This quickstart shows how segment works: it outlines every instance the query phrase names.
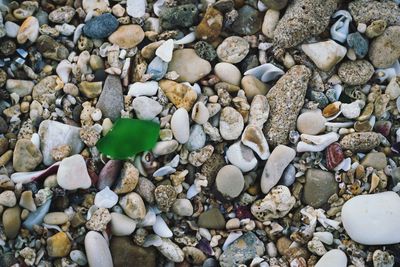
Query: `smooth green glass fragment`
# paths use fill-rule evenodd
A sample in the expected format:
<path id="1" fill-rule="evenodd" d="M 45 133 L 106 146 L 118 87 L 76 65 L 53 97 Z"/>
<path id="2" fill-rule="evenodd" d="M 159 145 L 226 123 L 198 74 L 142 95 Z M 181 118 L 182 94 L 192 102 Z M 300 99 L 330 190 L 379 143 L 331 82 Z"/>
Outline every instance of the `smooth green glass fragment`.
<path id="1" fill-rule="evenodd" d="M 113 159 L 126 159 L 133 156 L 138 153 L 150 150 L 155 146 L 159 136 L 160 126 L 156 122 L 127 118 L 120 118 L 115 123 L 111 130 L 102 138 L 97 142 L 96 146 L 100 152 Z"/>

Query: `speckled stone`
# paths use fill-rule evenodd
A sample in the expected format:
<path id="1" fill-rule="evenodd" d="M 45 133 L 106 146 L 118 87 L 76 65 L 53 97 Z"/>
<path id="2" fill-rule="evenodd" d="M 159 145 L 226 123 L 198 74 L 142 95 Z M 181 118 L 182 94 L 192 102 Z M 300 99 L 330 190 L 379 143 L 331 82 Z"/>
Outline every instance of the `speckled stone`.
<path id="1" fill-rule="evenodd" d="M 341 64 L 338 70 L 338 74 L 342 81 L 347 84 L 352 85 L 362 85 L 368 82 L 371 77 L 373 76 L 374 72 L 374 68 L 371 63 L 370 63 L 366 60 L 356 60 L 354 61 L 348 61 Z"/>
<path id="2" fill-rule="evenodd" d="M 298 65 L 293 67 L 283 76 L 277 82 L 270 90 L 267 95 L 267 98 L 270 105 L 270 113 L 269 118 L 264 127 L 264 132 L 267 138 L 268 144 L 272 146 L 276 146 L 280 144 L 286 144 L 289 142 L 288 137 L 290 131 L 295 129 L 296 125 L 296 120 L 302 106 L 303 106 L 308 82 L 311 76 L 311 71 L 306 67 L 302 65 Z"/>
<path id="3" fill-rule="evenodd" d="M 87 36 L 91 38 L 101 39 L 110 36 L 117 28 L 119 24 L 118 20 L 111 14 L 110 13 L 106 13 L 99 16 L 93 18 L 86 22 L 85 26 L 83 28 L 83 33 Z"/>
<path id="4" fill-rule="evenodd" d="M 304 203 L 313 207 L 318 208 L 325 204 L 331 195 L 336 194 L 338 189 L 338 185 L 334 177 L 333 173 L 325 171 L 318 169 L 308 169 L 306 173 L 306 182 L 304 186 L 303 197 Z"/>
<path id="5" fill-rule="evenodd" d="M 374 132 L 358 132 L 356 133 L 346 134 L 340 142 L 340 146 L 341 145 L 343 149 L 347 149 L 352 151 L 355 152 L 363 152 L 368 151 L 374 148 L 380 144 L 380 139 L 378 134 Z"/>
<path id="6" fill-rule="evenodd" d="M 372 22 L 378 20 L 385 20 L 388 25 L 400 25 L 400 9 L 397 4 L 393 1 L 387 1 L 365 0 L 357 0 L 349 2 L 349 10 L 353 18 L 357 24 L 362 23 L 369 25 Z"/>
<path id="7" fill-rule="evenodd" d="M 124 109 L 123 96 L 121 81 L 119 77 L 114 75 L 109 75 L 106 79 L 104 85 L 97 103 L 96 107 L 100 109 L 104 118 L 109 118 L 114 121 L 120 117 L 121 111 Z"/>
<path id="8" fill-rule="evenodd" d="M 238 16 L 236 20 L 234 22 L 231 27 L 234 32 L 240 35 L 250 35 L 254 34 L 260 30 L 261 28 L 262 22 L 263 20 L 262 13 L 252 7 L 248 5 L 245 5 L 239 9 L 238 12 Z"/>
<path id="9" fill-rule="evenodd" d="M 373 40 L 370 46 L 369 54 L 369 58 L 372 64 L 377 68 L 388 68 L 396 62 L 400 56 L 400 26 L 391 26 L 386 29 L 383 34 L 379 36 Z M 399 16 L 400 19 L 400 13 Z"/>
<path id="10" fill-rule="evenodd" d="M 163 29 L 168 30 L 184 27 L 188 27 L 192 26 L 195 22 L 198 11 L 194 4 L 187 4 L 185 5 L 177 6 L 175 7 L 163 8 L 159 15 L 160 20 L 160 24 Z"/>

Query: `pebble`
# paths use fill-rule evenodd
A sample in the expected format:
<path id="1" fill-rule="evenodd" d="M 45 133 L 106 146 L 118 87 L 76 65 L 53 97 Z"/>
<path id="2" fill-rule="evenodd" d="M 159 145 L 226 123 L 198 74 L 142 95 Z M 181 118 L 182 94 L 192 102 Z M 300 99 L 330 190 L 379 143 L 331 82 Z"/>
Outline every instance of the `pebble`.
<path id="1" fill-rule="evenodd" d="M 102 208 L 111 208 L 118 203 L 118 195 L 116 194 L 112 191 L 110 189 L 107 185 L 106 187 L 97 193 L 96 193 L 94 201 L 94 203 L 97 207 Z"/>
<path id="2" fill-rule="evenodd" d="M 251 75 L 245 75 L 241 80 L 241 86 L 245 92 L 247 98 L 250 102 L 256 95 L 265 95 L 268 91 L 269 87 L 264 83 L 255 77 Z"/>
<path id="3" fill-rule="evenodd" d="M 272 152 L 265 165 L 261 178 L 261 189 L 264 194 L 266 194 L 277 184 L 281 177 L 285 169 L 289 164 L 294 159 L 296 154 L 295 150 L 291 148 L 284 145 L 278 145 Z"/>
<path id="4" fill-rule="evenodd" d="M 241 142 L 246 146 L 252 149 L 262 160 L 266 160 L 270 155 L 270 152 L 268 144 L 266 139 L 260 127 L 259 127 L 252 125 L 248 125 L 245 129 L 243 133 L 241 138 Z"/>
<path id="5" fill-rule="evenodd" d="M 135 47 L 143 41 L 145 35 L 142 29 L 139 25 L 122 25 L 108 37 L 108 40 L 113 44 L 115 44 L 124 49 L 129 49 Z"/>
<path id="6" fill-rule="evenodd" d="M 203 102 L 197 102 L 193 107 L 191 115 L 192 120 L 201 125 L 207 122 L 210 116 L 209 112 L 207 108 Z"/>
<path id="7" fill-rule="evenodd" d="M 332 40 L 322 42 L 309 44 L 303 44 L 301 47 L 303 51 L 314 63 L 318 68 L 324 71 L 328 71 L 330 70 L 345 57 L 347 51 L 346 47 L 340 45 Z"/>
<path id="8" fill-rule="evenodd" d="M 48 18 L 50 21 L 58 24 L 69 23 L 72 19 L 76 12 L 74 8 L 69 6 L 63 6 L 56 9 L 49 13 L 49 17 Z"/>
<path id="9" fill-rule="evenodd" d="M 333 144 L 329 145 L 326 151 L 326 158 L 327 168 L 330 170 L 332 170 L 336 168 L 344 159 L 344 155 L 343 151 L 341 147 L 338 143 L 331 143 Z"/>
<path id="10" fill-rule="evenodd" d="M 183 108 L 178 108 L 173 114 L 171 120 L 171 129 L 175 138 L 179 143 L 184 144 L 189 140 L 190 133 L 190 129 L 189 116 L 187 110 Z"/>
<path id="11" fill-rule="evenodd" d="M 6 21 L 4 25 L 6 33 L 7 36 L 11 38 L 16 38 L 18 34 L 20 26 L 19 25 L 15 23 L 10 21 Z"/>
<path id="12" fill-rule="evenodd" d="M 238 138 L 241 134 L 243 130 L 244 126 L 244 123 L 242 115 L 232 107 L 226 107 L 224 108 L 223 108 L 221 113 L 219 125 L 219 129 L 222 137 L 226 140 L 234 140 Z"/>
<path id="13" fill-rule="evenodd" d="M 42 161 L 43 159 L 42 153 L 40 151 L 30 140 L 26 139 L 19 139 L 16 144 L 13 155 L 13 168 L 17 171 L 22 172 L 26 172 L 34 170 Z"/>
<path id="14" fill-rule="evenodd" d="M 46 215 L 43 220 L 45 222 L 43 223 L 54 225 L 60 225 L 64 224 L 69 221 L 68 215 L 63 212 L 51 212 L 47 214 Z"/>
<path id="15" fill-rule="evenodd" d="M 122 169 L 118 180 L 114 187 L 114 192 L 118 194 L 121 194 L 128 193 L 134 190 L 138 183 L 139 177 L 139 172 L 137 168 L 131 163 L 127 162 L 125 162 Z"/>
<path id="16" fill-rule="evenodd" d="M 6 88 L 7 90 L 10 94 L 15 93 L 19 96 L 22 97 L 29 95 L 30 95 L 35 84 L 31 81 L 27 80 L 22 80 L 8 79 L 6 82 Z"/>
<path id="17" fill-rule="evenodd" d="M 138 194 L 134 192 L 130 192 L 124 196 L 119 200 L 119 203 L 122 208 L 126 214 L 127 215 L 131 218 L 134 219 L 142 219 L 145 217 L 146 213 L 146 208 L 144 203 L 142 199 Z"/>
<path id="18" fill-rule="evenodd" d="M 338 249 L 332 249 L 322 256 L 318 261 L 315 266 L 316 267 L 323 267 L 327 266 L 338 267 L 346 267 L 347 265 L 347 258 L 346 254 L 342 251 Z"/>
<path id="19" fill-rule="evenodd" d="M 361 109 L 360 105 L 358 101 L 356 101 L 349 104 L 343 103 L 342 102 L 340 109 L 341 111 L 343 116 L 349 119 L 354 119 L 360 116 L 361 110 Z"/>
<path id="20" fill-rule="evenodd" d="M 129 84 L 129 89 L 128 96 L 132 96 L 136 97 L 141 96 L 153 96 L 157 94 L 158 90 L 158 82 L 154 81 L 149 81 L 144 83 L 140 82 L 136 82 L 130 85 Z"/>
<path id="21" fill-rule="evenodd" d="M 152 79 L 157 80 L 157 81 L 163 78 L 167 72 L 168 68 L 168 63 L 163 61 L 160 57 L 156 56 L 150 63 L 148 66 L 146 73 L 146 74 L 150 75 Z"/>
<path id="22" fill-rule="evenodd" d="M 19 44 L 23 44 L 27 42 L 28 40 L 33 43 L 38 39 L 39 35 L 39 23 L 38 19 L 32 16 L 31 16 L 27 18 L 26 18 L 19 28 L 17 35 L 17 41 Z"/>
<path id="23" fill-rule="evenodd" d="M 162 9 L 159 15 L 160 24 L 163 29 L 167 30 L 171 30 L 176 28 L 187 27 L 192 26 L 195 22 L 198 11 L 194 4 L 186 4 L 173 7 L 167 7 Z"/>
<path id="24" fill-rule="evenodd" d="M 238 16 L 234 22 L 232 23 L 231 28 L 236 34 L 241 35 L 252 35 L 259 31 L 261 29 L 262 19 L 261 12 L 260 12 L 249 5 L 245 5 L 239 9 L 238 12 Z"/>
<path id="25" fill-rule="evenodd" d="M 255 95 L 251 103 L 249 115 L 249 120 L 248 124 L 250 125 L 254 125 L 259 127 L 262 128 L 264 124 L 268 119 L 269 115 L 270 107 L 267 100 L 266 96 L 262 95 Z"/>
<path id="26" fill-rule="evenodd" d="M 46 242 L 47 242 L 47 246 L 46 248 L 47 252 L 50 257 L 63 257 L 67 256 L 70 252 L 71 248 L 71 244 L 72 245 L 70 240 L 65 232 L 59 232 L 54 235 L 48 238 Z"/>
<path id="27" fill-rule="evenodd" d="M 351 239 L 358 243 L 366 245 L 383 245 L 392 244 L 400 242 L 400 232 L 396 230 L 400 222 L 400 197 L 394 192 L 389 191 L 375 194 L 355 196 L 347 201 L 342 208 L 342 220 L 344 228 Z M 367 224 L 364 222 L 371 222 Z"/>
<path id="28" fill-rule="evenodd" d="M 229 63 L 223 62 L 216 64 L 214 70 L 215 74 L 219 77 L 221 81 L 226 82 L 230 84 L 239 86 L 240 84 L 241 78 L 241 74 L 239 69 L 234 65 Z"/>
<path id="29" fill-rule="evenodd" d="M 172 206 L 172 211 L 179 216 L 185 217 L 186 216 L 192 216 L 193 214 L 193 206 L 190 201 L 191 200 L 185 199 L 176 199 Z"/>
<path id="30" fill-rule="evenodd" d="M 60 61 L 67 58 L 69 54 L 68 50 L 62 43 L 58 42 L 49 36 L 45 35 L 41 35 L 37 40 L 37 47 L 38 51 L 42 54 L 44 58 L 51 59 L 56 61 Z"/>
<path id="31" fill-rule="evenodd" d="M 114 32 L 117 30 L 119 23 L 117 19 L 111 14 L 110 13 L 106 13 L 99 16 L 93 18 L 86 22 L 86 23 L 83 28 L 83 33 L 87 36 L 91 38 L 100 39 L 105 38 L 109 36 Z"/>
<path id="32" fill-rule="evenodd" d="M 236 142 L 230 146 L 226 152 L 226 156 L 229 162 L 239 168 L 242 172 L 247 172 L 255 168 L 256 167 L 258 162 L 252 150 L 239 142 Z"/>
<path id="33" fill-rule="evenodd" d="M 325 117 L 322 114 L 321 110 L 317 109 L 318 110 L 313 110 L 307 111 L 299 115 L 297 119 L 297 129 L 300 133 L 304 134 L 308 134 L 315 135 L 320 133 L 324 131 L 325 129 L 325 124 L 327 121 Z"/>
<path id="34" fill-rule="evenodd" d="M 193 83 L 204 77 L 211 72 L 211 64 L 207 61 L 199 57 L 196 53 L 194 49 L 182 49 L 180 50 L 175 50 L 173 54 L 171 62 L 169 62 L 168 67 L 169 72 L 175 71 L 179 75 L 178 82 L 186 82 Z M 194 64 L 197 68 L 191 68 Z"/>
<path id="35" fill-rule="evenodd" d="M 224 18 L 222 13 L 217 9 L 211 6 L 209 6 L 206 11 L 203 18 L 199 24 L 197 26 L 195 32 L 198 39 L 205 40 L 209 42 L 214 40 L 217 39 L 221 32 L 221 30 L 223 26 L 223 20 Z"/>
<path id="36" fill-rule="evenodd" d="M 316 169 L 308 169 L 306 173 L 306 182 L 304 186 L 303 197 L 304 203 L 311 206 L 315 208 L 319 208 L 325 204 L 326 204 L 329 198 L 338 191 L 338 185 L 335 179 L 333 174 L 327 171 Z"/>
<path id="37" fill-rule="evenodd" d="M 152 227 L 153 230 L 155 234 L 161 237 L 166 238 L 171 238 L 173 235 L 172 231 L 171 231 L 166 223 L 163 218 L 159 215 L 157 215 L 156 218 L 156 220 Z"/>
<path id="38" fill-rule="evenodd" d="M 387 26 L 387 24 L 385 20 L 379 19 L 381 20 L 376 20 L 371 23 L 366 29 L 365 33 L 367 37 L 371 39 L 376 37 L 382 34 L 385 30 Z"/>
<path id="39" fill-rule="evenodd" d="M 114 75 L 108 75 L 105 81 L 96 105 L 96 108 L 100 109 L 102 113 L 103 117 L 108 118 L 114 121 L 120 117 L 121 112 L 124 108 L 123 95 L 121 81 L 119 77 Z"/>
<path id="40" fill-rule="evenodd" d="M 217 175 L 215 180 L 216 188 L 220 194 L 221 193 L 224 198 L 228 199 L 232 199 L 238 197 L 243 189 L 244 185 L 244 178 L 242 173 L 240 169 L 233 165 L 227 165 L 220 169 Z"/>
<path id="41" fill-rule="evenodd" d="M 41 225 L 45 216 L 49 211 L 51 203 L 51 198 L 44 203 L 44 204 L 37 208 L 38 209 L 34 212 L 31 212 L 28 217 L 27 217 L 23 223 L 24 228 L 26 228 L 30 230 L 32 230 L 34 225 Z"/>
<path id="42" fill-rule="evenodd" d="M 95 231 L 102 231 L 106 230 L 108 224 L 111 220 L 111 216 L 108 210 L 109 209 L 102 208 L 98 208 L 92 213 L 90 218 L 86 223 L 85 225 L 87 229 Z"/>
<path id="43" fill-rule="evenodd" d="M 184 260 L 184 253 L 180 247 L 174 243 L 169 239 L 165 238 L 161 238 L 161 245 L 156 247 L 159 252 L 163 255 L 169 260 L 173 262 L 183 262 Z"/>
<path id="44" fill-rule="evenodd" d="M 265 250 L 264 244 L 253 232 L 248 232 L 237 239 L 227 247 L 227 248 L 221 255 L 219 259 L 219 264 L 220 262 L 221 267 L 227 267 L 240 265 L 245 263 L 253 259 L 258 256 L 260 257 L 264 254 Z"/>
<path id="45" fill-rule="evenodd" d="M 391 26 L 386 29 L 383 34 L 379 36 L 373 40 L 370 46 L 369 54 L 369 58 L 372 64 L 377 68 L 387 68 L 393 65 L 397 61 L 400 56 L 400 26 Z"/>
<path id="46" fill-rule="evenodd" d="M 4 228 L 4 232 L 5 236 L 9 239 L 15 239 L 19 232 L 21 225 L 21 217 L 20 219 L 21 209 L 17 206 L 13 206 L 15 207 L 5 209 L 3 213 L 2 219 L 2 223 Z"/>
<path id="47" fill-rule="evenodd" d="M 12 207 L 16 205 L 17 201 L 16 197 L 14 192 L 10 190 L 7 190 L 0 193 L 0 205 L 2 205 L 8 207 Z"/>
<path id="48" fill-rule="evenodd" d="M 390 99 L 392 100 L 397 99 L 400 95 L 400 80 L 398 83 L 397 78 L 396 79 L 395 77 L 391 79 L 385 90 L 385 94 L 389 95 Z"/>
<path id="49" fill-rule="evenodd" d="M 224 217 L 218 208 L 210 208 L 210 209 L 200 214 L 198 221 L 198 226 L 203 228 L 210 229 L 215 229 L 219 230 L 225 228 L 226 221 L 225 221 Z"/>
<path id="50" fill-rule="evenodd" d="M 361 23 L 369 24 L 374 21 L 379 20 L 383 20 L 389 25 L 400 25 L 400 9 L 396 3 L 390 1 L 384 2 L 377 1 L 373 0 L 356 0 L 349 3 L 349 10 L 353 18 L 358 24 Z"/>
<path id="51" fill-rule="evenodd" d="M 288 2 L 287 0 L 262 0 L 262 3 L 266 5 L 269 9 L 270 10 L 280 10 L 286 7 L 286 6 Z"/>
<path id="52" fill-rule="evenodd" d="M 194 104 L 197 98 L 197 93 L 190 87 L 184 84 L 180 84 L 176 82 L 167 80 L 161 80 L 159 84 L 160 87 L 170 101 L 178 108 L 182 107 L 186 109 L 188 111 L 190 111 Z"/>
<path id="53" fill-rule="evenodd" d="M 69 190 L 75 190 L 80 188 L 85 189 L 90 187 L 92 182 L 87 170 L 86 164 L 84 158 L 80 155 L 74 155 L 69 157 L 62 160 L 59 166 L 57 173 L 57 181 L 58 185 L 64 189 Z M 73 175 L 70 175 L 72 171 Z"/>
<path id="54" fill-rule="evenodd" d="M 155 249 L 152 247 L 148 247 L 146 248 L 138 245 L 133 242 L 127 237 L 112 237 L 110 244 L 110 248 L 112 256 L 114 267 L 123 267 L 132 265 L 136 266 L 151 267 L 156 267 L 156 264 L 158 256 Z"/>
<path id="55" fill-rule="evenodd" d="M 186 144 L 185 145 L 186 148 L 189 152 L 194 151 L 200 149 L 204 147 L 206 142 L 206 135 L 204 131 L 202 126 L 197 124 L 194 124 L 190 129 L 190 133 L 189 138 Z"/>
<path id="56" fill-rule="evenodd" d="M 169 39 L 163 43 L 156 49 L 155 54 L 165 62 L 170 62 L 172 59 L 173 52 L 174 46 L 174 41 L 171 39 Z"/>
<path id="57" fill-rule="evenodd" d="M 353 48 L 355 53 L 358 58 L 364 58 L 368 53 L 369 44 L 368 39 L 364 38 L 361 33 L 357 32 L 353 33 L 352 33 L 347 36 L 347 43 L 351 49 L 352 48 Z"/>
<path id="58" fill-rule="evenodd" d="M 298 65 L 293 67 L 283 76 L 277 82 L 270 90 L 267 94 L 267 98 L 270 106 L 270 111 L 269 118 L 264 127 L 264 132 L 267 138 L 268 144 L 272 146 L 276 146 L 280 144 L 286 144 L 289 142 L 288 137 L 290 131 L 295 129 L 297 117 L 304 102 L 308 82 L 311 76 L 311 72 L 306 66 Z"/>
<path id="59" fill-rule="evenodd" d="M 126 1 L 126 11 L 128 15 L 134 18 L 140 18 L 144 16 L 146 11 L 146 5 L 147 5 L 146 1 L 140 0 L 130 0 Z"/>
<path id="60" fill-rule="evenodd" d="M 366 167 L 372 167 L 377 170 L 381 170 L 385 168 L 387 165 L 387 158 L 385 154 L 381 152 L 370 152 L 365 156 L 361 162 L 362 165 Z"/>
<path id="61" fill-rule="evenodd" d="M 113 212 L 109 215 L 111 215 L 111 231 L 114 236 L 128 236 L 134 232 L 136 228 L 137 222 L 134 220 L 123 214 L 115 213 L 117 212 Z"/>
<path id="62" fill-rule="evenodd" d="M 33 99 L 36 100 L 42 104 L 49 103 L 47 104 L 55 103 L 55 94 L 56 92 L 55 87 L 57 87 L 57 77 L 56 75 L 52 75 L 46 77 L 39 82 L 33 87 L 32 94 Z"/>
<path id="63" fill-rule="evenodd" d="M 90 99 L 96 98 L 100 96 L 102 91 L 102 82 L 93 82 L 83 81 L 85 82 L 81 82 L 78 87 L 80 92 L 86 97 Z"/>
<path id="64" fill-rule="evenodd" d="M 132 107 L 138 119 L 145 120 L 151 120 L 155 118 L 162 110 L 163 108 L 158 101 L 155 100 L 151 98 L 144 96 L 139 96 L 141 97 L 136 97 L 132 102 Z"/>
<path id="65" fill-rule="evenodd" d="M 272 9 L 268 9 L 265 14 L 262 26 L 262 33 L 269 38 L 272 39 L 274 38 L 274 32 L 278 24 L 280 16 L 280 12 L 278 10 Z"/>
<path id="66" fill-rule="evenodd" d="M 357 152 L 363 152 L 371 150 L 380 144 L 380 139 L 378 134 L 374 132 L 359 132 L 357 133 L 353 133 L 345 135 L 340 142 L 340 145 L 345 149 L 352 150 L 350 151 Z"/>
<path id="67" fill-rule="evenodd" d="M 113 267 L 113 262 L 110 250 L 107 242 L 102 235 L 94 231 L 90 231 L 86 234 L 84 242 L 87 258 L 89 265 L 90 266 Z"/>
<path id="68" fill-rule="evenodd" d="M 72 250 L 69 255 L 72 261 L 76 263 L 80 266 L 86 266 L 88 262 L 87 261 L 86 255 L 81 251 L 79 250 Z"/>
<path id="69" fill-rule="evenodd" d="M 173 152 L 178 148 L 179 144 L 176 140 L 170 140 L 166 141 L 159 141 L 152 150 L 153 153 L 160 156 L 169 154 Z"/>
<path id="70" fill-rule="evenodd" d="M 243 38 L 238 36 L 232 36 L 225 39 L 224 40 L 218 47 L 216 51 L 219 59 L 223 62 L 225 62 L 235 64 L 240 62 L 245 58 L 249 51 L 250 47 L 249 43 Z"/>
<path id="71" fill-rule="evenodd" d="M 368 82 L 373 75 L 374 73 L 374 67 L 366 60 L 357 60 L 353 61 L 348 61 L 341 64 L 338 70 L 338 74 L 342 81 L 347 84 L 350 85 L 362 85 Z"/>
<path id="72" fill-rule="evenodd" d="M 32 191 L 25 191 L 23 192 L 22 192 L 19 203 L 19 206 L 28 210 L 32 212 L 36 211 L 36 205 L 33 198 L 32 193 Z"/>

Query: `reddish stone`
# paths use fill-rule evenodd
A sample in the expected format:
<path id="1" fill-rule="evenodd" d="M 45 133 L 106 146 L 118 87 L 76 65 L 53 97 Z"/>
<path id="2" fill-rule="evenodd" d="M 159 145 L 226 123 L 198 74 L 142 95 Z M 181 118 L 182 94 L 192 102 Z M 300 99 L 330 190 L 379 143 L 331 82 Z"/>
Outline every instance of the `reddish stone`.
<path id="1" fill-rule="evenodd" d="M 326 164 L 328 169 L 331 170 L 332 170 L 342 162 L 344 158 L 344 154 L 342 149 L 339 143 L 334 143 L 329 146 L 328 147 L 326 151 Z"/>

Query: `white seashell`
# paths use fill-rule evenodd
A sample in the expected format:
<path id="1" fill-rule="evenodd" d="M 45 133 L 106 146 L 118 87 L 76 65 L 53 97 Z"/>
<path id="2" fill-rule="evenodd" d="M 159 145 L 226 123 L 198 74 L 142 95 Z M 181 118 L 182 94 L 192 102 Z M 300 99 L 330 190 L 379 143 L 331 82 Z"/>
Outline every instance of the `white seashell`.
<path id="1" fill-rule="evenodd" d="M 231 244 L 237 239 L 244 234 L 240 231 L 235 232 L 234 230 L 234 232 L 230 232 L 230 233 L 226 239 L 222 247 L 222 250 L 225 251 L 230 244 Z"/>
<path id="2" fill-rule="evenodd" d="M 376 117 L 373 115 L 372 115 L 369 120 L 369 123 L 371 126 L 373 128 L 376 122 Z"/>
<path id="3" fill-rule="evenodd" d="M 332 18 L 336 18 L 340 16 L 340 17 L 332 26 L 330 30 L 331 35 L 332 39 L 333 39 L 342 43 L 344 43 L 346 40 L 349 33 L 349 25 L 352 20 L 352 18 L 349 12 L 345 10 L 340 10 L 333 14 Z"/>
<path id="4" fill-rule="evenodd" d="M 89 220 L 91 219 L 89 218 L 91 218 L 95 211 L 99 209 L 96 205 L 92 205 L 88 210 L 87 212 L 86 219 Z"/>
<path id="5" fill-rule="evenodd" d="M 157 17 L 159 17 L 161 11 L 163 6 L 164 6 L 165 0 L 157 0 L 153 5 L 153 10 Z"/>
<path id="6" fill-rule="evenodd" d="M 322 242 L 328 245 L 334 244 L 333 243 L 333 237 L 332 233 L 328 232 L 315 232 L 314 231 L 313 236 L 316 237 Z"/>
<path id="7" fill-rule="evenodd" d="M 252 150 L 249 148 L 245 146 L 239 141 L 231 145 L 226 152 L 226 154 L 228 161 L 237 167 L 243 172 L 247 172 L 255 168 L 258 162 L 254 155 Z"/>
<path id="8" fill-rule="evenodd" d="M 173 39 L 169 39 L 163 43 L 162 44 L 162 45 L 157 48 L 155 54 L 159 57 L 165 62 L 169 62 L 171 61 L 174 47 L 174 43 Z"/>
<path id="9" fill-rule="evenodd" d="M 145 247 L 155 246 L 156 247 L 160 246 L 162 243 L 162 239 L 158 235 L 150 234 L 151 235 L 147 235 L 144 242 L 142 246 Z"/>
<path id="10" fill-rule="evenodd" d="M 195 196 L 200 193 L 200 190 L 197 188 L 195 184 L 192 184 L 189 188 L 187 192 L 187 198 L 190 199 L 194 197 Z"/>
<path id="11" fill-rule="evenodd" d="M 164 166 L 158 169 L 153 173 L 153 177 L 156 177 L 165 176 L 173 173 L 176 172 L 176 169 L 170 166 Z"/>
<path id="12" fill-rule="evenodd" d="M 257 3 L 257 7 L 260 12 L 263 12 L 267 10 L 268 8 L 262 1 L 258 1 Z"/>
<path id="13" fill-rule="evenodd" d="M 38 171 L 28 172 L 17 172 L 12 174 L 10 178 L 16 184 L 20 183 L 23 184 L 29 183 L 33 181 L 34 181 L 34 179 L 44 173 L 52 167 L 60 165 L 61 162 L 57 162 L 50 166 L 46 169 Z"/>
<path id="14" fill-rule="evenodd" d="M 168 226 L 160 215 L 159 215 L 157 216 L 156 217 L 156 221 L 154 225 L 153 224 L 153 229 L 154 233 L 161 237 L 169 238 L 173 236 L 173 234 L 171 230 L 170 230 Z"/>
<path id="15" fill-rule="evenodd" d="M 40 137 L 37 133 L 33 133 L 31 138 L 31 142 L 39 149 L 40 149 Z"/>
<path id="16" fill-rule="evenodd" d="M 83 27 L 86 25 L 82 23 L 83 24 L 79 24 L 76 28 L 74 32 L 73 41 L 73 42 L 75 45 L 78 41 L 82 33 Z"/>
<path id="17" fill-rule="evenodd" d="M 260 127 L 253 125 L 248 125 L 245 129 L 243 133 L 241 138 L 241 142 L 246 146 L 247 146 L 257 153 L 259 157 L 263 160 L 267 160 L 270 155 L 269 145 L 268 144 L 264 134 L 263 133 Z"/>
<path id="18" fill-rule="evenodd" d="M 118 200 L 118 195 L 111 190 L 110 189 L 107 185 L 106 187 L 95 195 L 94 203 L 97 207 L 102 208 L 111 208 L 117 204 Z"/>
<path id="19" fill-rule="evenodd" d="M 351 158 L 346 158 L 340 163 L 338 163 L 340 164 L 333 169 L 336 171 L 337 171 L 341 170 L 346 171 L 350 170 L 351 166 Z"/>
<path id="20" fill-rule="evenodd" d="M 275 80 L 279 77 L 282 76 L 285 72 L 271 63 L 267 63 L 262 65 L 261 65 L 246 71 L 243 75 L 252 75 L 254 76 L 263 82 L 267 82 Z"/>
<path id="21" fill-rule="evenodd" d="M 170 162 L 166 164 L 166 166 L 170 166 L 174 168 L 175 168 L 179 165 L 180 157 L 178 153 Z"/>
<path id="22" fill-rule="evenodd" d="M 301 137 L 302 141 L 301 141 L 297 144 L 296 151 L 299 152 L 318 152 L 322 151 L 331 144 L 339 139 L 339 135 L 338 134 L 334 132 L 330 132 L 330 133 L 322 135 L 317 136 L 315 135 L 302 134 Z"/>
<path id="23" fill-rule="evenodd" d="M 337 84 L 333 86 L 333 88 L 335 91 L 335 97 L 337 101 L 339 99 L 341 94 L 343 90 L 343 89 L 342 85 L 338 84 Z"/>
<path id="24" fill-rule="evenodd" d="M 57 74 L 64 83 L 68 83 L 69 79 L 69 76 L 72 70 L 72 65 L 69 61 L 64 59 L 57 65 L 56 72 Z"/>
<path id="25" fill-rule="evenodd" d="M 178 40 L 174 40 L 174 44 L 177 45 L 182 45 L 191 43 L 196 40 L 196 36 L 195 32 L 192 32 L 188 34 L 182 38 Z"/>
<path id="26" fill-rule="evenodd" d="M 145 227 L 154 225 L 156 221 L 156 214 L 153 210 L 149 208 L 147 212 L 145 217 L 140 221 L 138 223 L 138 227 Z"/>
<path id="27" fill-rule="evenodd" d="M 141 96 L 153 96 L 157 94 L 159 88 L 158 83 L 157 81 L 148 81 L 148 82 L 141 83 L 143 82 L 136 82 L 133 84 L 129 85 L 129 87 L 128 96 L 132 96 L 136 97 Z"/>
<path id="28" fill-rule="evenodd" d="M 392 78 L 400 75 L 400 64 L 398 60 L 391 66 L 391 67 L 383 69 L 381 68 L 376 69 L 375 72 L 376 75 L 378 80 L 382 83 L 383 82 L 386 80 L 391 80 Z"/>

